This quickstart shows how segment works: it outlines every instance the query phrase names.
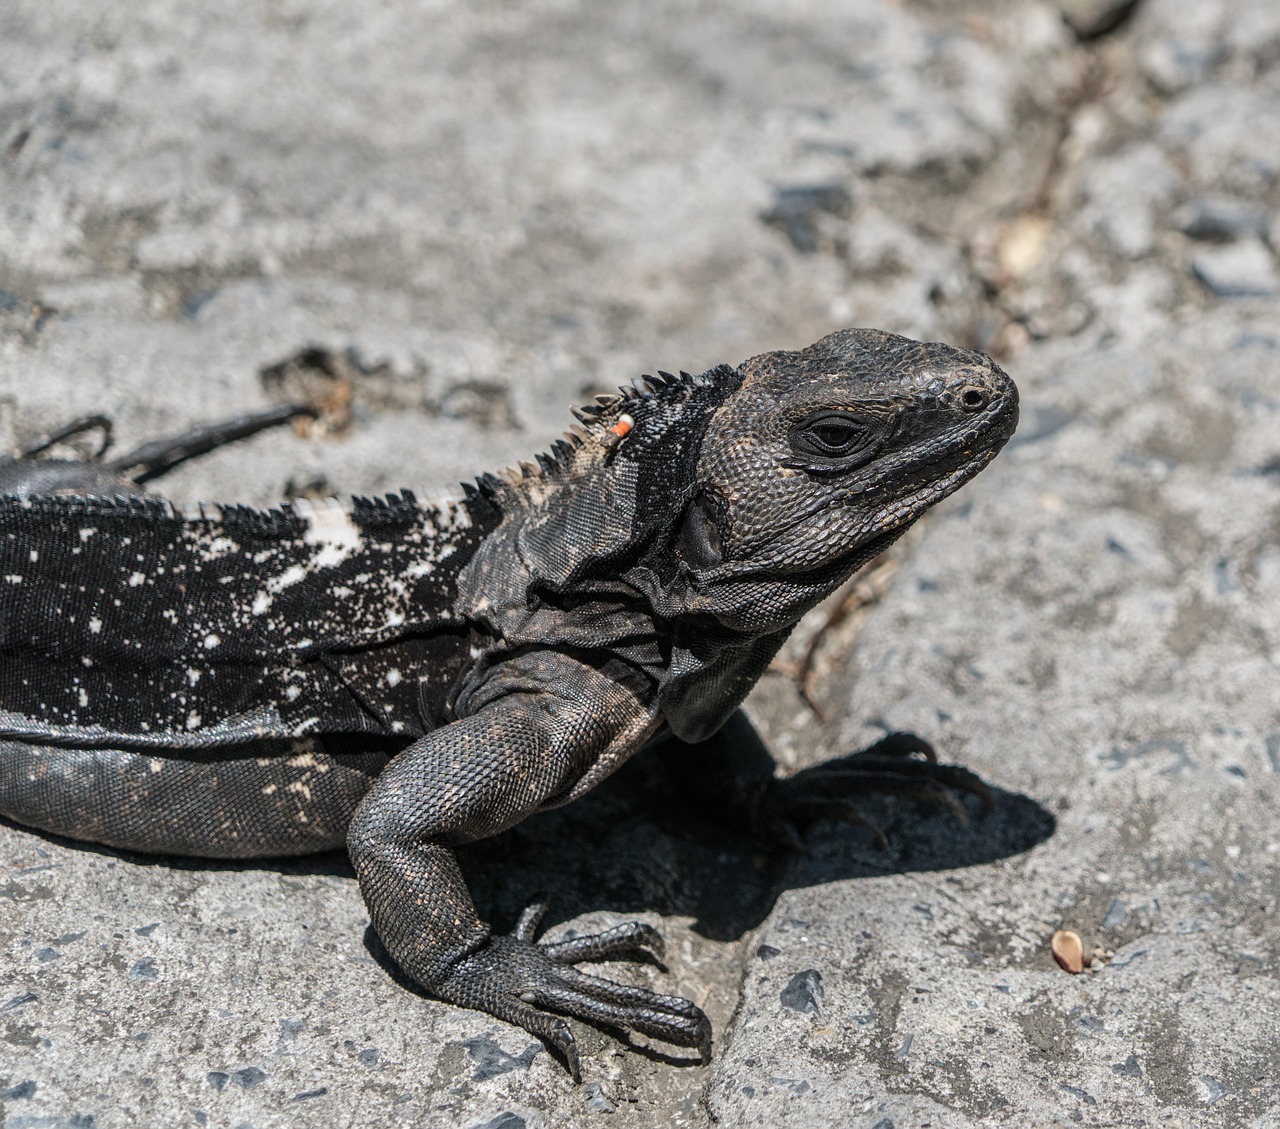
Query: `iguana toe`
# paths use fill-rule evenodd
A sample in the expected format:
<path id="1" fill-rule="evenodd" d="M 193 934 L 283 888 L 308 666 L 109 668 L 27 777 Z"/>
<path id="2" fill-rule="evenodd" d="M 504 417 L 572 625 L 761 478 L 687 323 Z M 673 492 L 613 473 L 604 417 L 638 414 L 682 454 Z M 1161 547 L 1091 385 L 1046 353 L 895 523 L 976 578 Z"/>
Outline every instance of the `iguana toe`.
<path id="1" fill-rule="evenodd" d="M 560 1052 L 576 1081 L 580 1081 L 580 1062 L 572 1032 L 558 1014 L 636 1032 L 679 1046 L 697 1049 L 702 1063 L 710 1060 L 712 1036 L 710 1022 L 702 1010 L 688 1000 L 590 975 L 575 968 L 571 962 L 630 952 L 661 953 L 661 937 L 645 923 L 629 923 L 601 933 L 562 942 L 537 943 L 528 938 L 530 910 L 521 917 L 520 934 L 492 937 L 484 947 L 458 962 L 444 981 L 432 986 L 433 993 L 450 1002 L 483 1011 L 521 1027 L 545 1041 Z"/>

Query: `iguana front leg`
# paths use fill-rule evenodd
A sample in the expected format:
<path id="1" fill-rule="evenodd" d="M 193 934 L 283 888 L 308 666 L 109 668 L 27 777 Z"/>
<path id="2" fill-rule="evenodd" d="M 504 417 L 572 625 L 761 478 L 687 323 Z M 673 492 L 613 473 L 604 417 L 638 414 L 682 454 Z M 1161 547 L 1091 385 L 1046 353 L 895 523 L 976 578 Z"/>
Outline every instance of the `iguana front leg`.
<path id="1" fill-rule="evenodd" d="M 476 912 L 454 854 L 455 847 L 505 831 L 533 812 L 577 795 L 643 743 L 659 725 L 652 712 L 611 665 L 598 669 L 555 653 L 537 653 L 508 663 L 485 682 L 483 703 L 471 700 L 474 712 L 415 743 L 395 758 L 363 801 L 349 829 L 348 846 L 375 929 L 391 956 L 412 979 L 445 1001 L 483 1011 L 528 1030 L 561 1050 L 575 1079 L 581 1076 L 572 1031 L 558 1013 L 641 1032 L 681 1046 L 697 1047 L 704 1062 L 710 1055 L 710 1023 L 692 1002 L 586 975 L 573 963 L 630 950 L 661 952 L 661 937 L 640 922 L 558 944 L 533 941 L 540 908 L 531 908 L 511 935 L 495 936 Z"/>

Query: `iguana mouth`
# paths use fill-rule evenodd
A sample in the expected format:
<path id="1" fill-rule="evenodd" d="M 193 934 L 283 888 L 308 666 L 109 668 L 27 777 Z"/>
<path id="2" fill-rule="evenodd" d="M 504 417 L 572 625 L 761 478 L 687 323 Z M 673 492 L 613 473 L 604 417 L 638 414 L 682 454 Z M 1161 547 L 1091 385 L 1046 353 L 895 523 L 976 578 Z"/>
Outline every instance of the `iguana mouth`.
<path id="1" fill-rule="evenodd" d="M 895 528 L 901 524 L 910 524 L 926 510 L 953 493 L 975 476 L 994 458 L 1008 438 L 1008 434 L 998 437 L 998 442 L 986 444 L 979 449 L 976 443 L 967 444 L 948 458 L 931 462 L 929 466 L 935 468 L 948 463 L 955 463 L 950 469 L 935 477 L 914 491 L 899 494 L 895 500 L 910 499 L 910 505 L 900 520 L 894 523 Z"/>
<path id="2" fill-rule="evenodd" d="M 993 402 L 970 428 L 949 443 L 947 451 L 940 455 L 927 452 L 915 459 L 908 459 L 891 468 L 887 477 L 892 481 L 911 477 L 909 472 L 918 468 L 932 473 L 924 486 L 915 492 L 923 504 L 915 513 L 946 496 L 973 477 L 995 457 L 1014 432 L 1018 421 L 1018 401 L 1014 393 Z M 899 497 L 907 496 L 905 491 Z"/>

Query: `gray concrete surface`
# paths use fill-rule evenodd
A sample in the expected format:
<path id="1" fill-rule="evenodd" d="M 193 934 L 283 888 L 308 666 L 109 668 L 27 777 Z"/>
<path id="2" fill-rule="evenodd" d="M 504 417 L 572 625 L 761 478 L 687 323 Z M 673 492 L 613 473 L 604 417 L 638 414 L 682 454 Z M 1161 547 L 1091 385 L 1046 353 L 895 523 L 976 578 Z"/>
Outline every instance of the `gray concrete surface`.
<path id="1" fill-rule="evenodd" d="M 985 1125 L 1280 1126 L 1277 870 L 1280 865 L 1280 296 L 1280 11 L 1271 0 L 668 3 L 178 4 L 13 0 L 0 7 L 0 444 L 13 445 L 87 410 L 114 416 L 121 446 L 280 398 L 301 381 L 352 400 L 318 428 L 262 436 L 183 468 L 166 481 L 169 494 L 268 503 L 287 493 L 438 487 L 542 449 L 566 423 L 565 405 L 647 370 L 698 367 L 807 342 L 843 324 L 872 325 L 991 349 L 1020 381 L 1027 410 L 1018 437 L 991 470 L 924 524 L 824 627 L 830 607 L 805 621 L 784 658 L 811 664 L 812 710 L 785 669 L 766 678 L 750 704 L 787 770 L 866 743 L 885 725 L 917 729 L 998 788 L 995 810 L 967 819 L 881 800 L 868 805 L 890 846 L 853 827 L 819 826 L 803 858 L 770 859 L 672 799 L 657 768 L 638 760 L 579 805 L 531 821 L 464 860 L 481 905 L 506 926 L 533 890 L 550 890 L 556 931 L 643 916 L 668 934 L 670 967 L 616 971 L 701 1002 L 717 1025 L 713 1064 L 577 1026 L 586 1054 L 581 1088 L 524 1032 L 407 992 L 382 966 L 345 858 L 229 866 L 129 857 L 0 825 L 0 1120 L 7 1129 L 145 1125 L 275 1126 L 836 1125 L 875 1129 Z M 1047 942 L 1059 927 L 1080 933 L 1094 967 L 1074 979 L 1054 965 Z"/>

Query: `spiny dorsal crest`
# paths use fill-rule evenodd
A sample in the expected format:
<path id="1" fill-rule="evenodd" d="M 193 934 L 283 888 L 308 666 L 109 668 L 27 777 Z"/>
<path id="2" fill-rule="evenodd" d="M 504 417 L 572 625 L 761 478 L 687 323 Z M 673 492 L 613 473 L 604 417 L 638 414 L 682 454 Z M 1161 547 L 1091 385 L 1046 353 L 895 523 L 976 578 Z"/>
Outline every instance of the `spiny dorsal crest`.
<path id="1" fill-rule="evenodd" d="M 391 530 L 426 518 L 442 529 L 452 528 L 459 519 L 460 502 L 452 498 L 429 496 L 420 498 L 409 489 L 382 497 L 355 496 L 315 500 L 300 498 L 264 510 L 248 505 L 177 501 L 140 495 L 65 495 L 25 496 L 11 500 L 22 509 L 57 518 L 191 524 L 246 530 L 259 535 L 291 536 L 302 525 L 312 524 L 328 512 L 339 512 L 353 518 L 372 531 L 379 528 Z"/>
<path id="2" fill-rule="evenodd" d="M 616 393 L 597 395 L 594 402 L 569 409 L 577 420 L 546 453 L 536 455 L 536 463 L 523 461 L 496 474 L 486 473 L 477 478 L 474 485 L 464 484 L 466 492 L 476 491 L 486 499 L 520 501 L 525 499 L 531 483 L 542 485 L 572 481 L 573 472 L 584 458 L 606 460 L 635 426 L 635 416 L 653 408 L 682 403 L 697 390 L 713 386 L 735 372 L 730 366 L 723 366 L 695 375 L 682 370 L 678 375 L 661 370 L 655 375 L 644 375 L 619 388 Z"/>

